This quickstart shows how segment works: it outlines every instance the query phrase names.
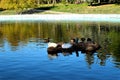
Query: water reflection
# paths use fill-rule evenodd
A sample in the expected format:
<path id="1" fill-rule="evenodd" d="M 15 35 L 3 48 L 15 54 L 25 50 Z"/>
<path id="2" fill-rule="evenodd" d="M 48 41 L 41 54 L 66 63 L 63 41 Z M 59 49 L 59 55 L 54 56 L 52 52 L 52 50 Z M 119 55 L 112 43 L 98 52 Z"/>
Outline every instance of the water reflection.
<path id="1" fill-rule="evenodd" d="M 86 61 L 88 64 L 88 68 L 91 68 L 91 66 L 94 62 L 94 58 L 93 54 L 86 54 Z"/>
<path id="2" fill-rule="evenodd" d="M 111 54 L 101 53 L 97 52 L 90 54 L 83 53 L 80 51 L 76 51 L 78 52 L 69 52 L 55 53 L 50 54 L 52 53 L 49 54 L 48 52 L 48 58 L 52 60 L 55 59 L 56 59 L 61 56 L 60 54 L 64 55 L 62 56 L 68 56 L 76 54 L 75 55 L 75 56 L 80 58 L 82 57 L 78 55 L 84 55 L 85 57 L 85 59 L 83 60 L 85 60 L 87 64 L 89 69 L 91 69 L 93 64 L 96 64 L 94 65 L 99 64 L 101 66 L 106 66 L 107 62 L 108 64 L 110 60 L 112 55 Z M 119 68 L 119 63 L 117 62 L 115 63 L 117 68 Z"/>
<path id="3" fill-rule="evenodd" d="M 78 37 L 79 38 L 85 37 L 89 37 L 93 40 L 101 45 L 103 47 L 96 53 L 98 53 L 97 56 L 100 61 L 101 62 L 99 62 L 101 66 L 105 66 L 106 62 L 107 59 L 112 56 L 115 66 L 115 67 L 120 68 L 120 50 L 119 52 L 120 44 L 120 23 L 116 23 L 100 22 L 62 22 L 0 22 L 0 50 L 8 44 L 11 49 L 11 51 L 15 51 L 19 49 L 19 46 L 23 46 L 28 44 L 31 43 L 36 43 L 36 46 L 40 46 L 41 50 L 42 48 L 46 48 L 44 41 L 44 39 L 49 38 L 50 38 L 52 42 L 67 42 L 72 38 Z M 90 55 L 86 54 L 86 60 L 89 65 L 93 64 L 94 60 L 94 55 Z M 57 54 L 49 54 L 49 58 L 54 58 L 60 56 L 56 53 Z M 61 53 L 65 56 L 67 56 L 73 54 L 72 52 L 70 53 Z M 76 57 L 79 57 L 80 53 L 81 52 L 74 52 L 76 53 Z"/>

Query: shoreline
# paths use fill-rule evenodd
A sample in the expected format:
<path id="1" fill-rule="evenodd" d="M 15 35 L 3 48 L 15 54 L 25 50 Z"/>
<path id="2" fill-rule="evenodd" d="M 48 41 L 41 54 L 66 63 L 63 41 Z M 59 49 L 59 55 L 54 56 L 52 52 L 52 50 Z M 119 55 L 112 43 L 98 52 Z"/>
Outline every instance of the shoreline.
<path id="1" fill-rule="evenodd" d="M 5 21 L 101 21 L 104 22 L 102 21 L 113 22 L 120 22 L 120 15 L 118 14 L 26 14 L 24 15 L 0 15 L 0 22 Z"/>

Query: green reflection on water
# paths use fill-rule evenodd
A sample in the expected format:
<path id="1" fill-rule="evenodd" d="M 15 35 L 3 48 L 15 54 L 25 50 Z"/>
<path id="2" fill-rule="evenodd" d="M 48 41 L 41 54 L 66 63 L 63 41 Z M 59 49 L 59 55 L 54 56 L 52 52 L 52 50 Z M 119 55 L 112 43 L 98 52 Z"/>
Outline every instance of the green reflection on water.
<path id="1" fill-rule="evenodd" d="M 87 38 L 89 37 L 91 38 L 102 46 L 102 47 L 98 52 L 98 56 L 101 60 L 100 64 L 103 65 L 105 65 L 106 55 L 112 55 L 112 56 L 116 62 L 120 62 L 120 50 L 119 52 L 120 44 L 120 23 L 116 23 L 98 22 L 43 22 L 45 21 L 41 22 L 37 21 L 39 22 L 1 22 L 0 25 L 0 47 L 3 47 L 4 45 L 4 40 L 7 40 L 12 47 L 16 49 L 16 47 L 17 47 L 22 44 L 28 44 L 28 42 L 39 42 L 41 38 L 42 39 L 50 37 L 53 42 L 70 42 L 68 41 L 72 38 L 78 37 L 79 38 L 83 37 Z M 115 63 L 116 65 L 116 67 L 120 67 L 120 64 Z M 86 58 L 89 59 L 89 58 L 90 57 Z"/>

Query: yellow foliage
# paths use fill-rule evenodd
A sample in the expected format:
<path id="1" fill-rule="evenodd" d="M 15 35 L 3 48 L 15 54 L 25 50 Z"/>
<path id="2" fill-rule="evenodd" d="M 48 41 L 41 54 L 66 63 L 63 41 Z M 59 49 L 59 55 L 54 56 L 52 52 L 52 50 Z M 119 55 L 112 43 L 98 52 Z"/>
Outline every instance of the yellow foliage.
<path id="1" fill-rule="evenodd" d="M 35 7 L 36 3 L 35 1 L 37 0 L 1 0 L 0 3 L 0 8 L 7 9 L 21 9 L 28 8 Z"/>

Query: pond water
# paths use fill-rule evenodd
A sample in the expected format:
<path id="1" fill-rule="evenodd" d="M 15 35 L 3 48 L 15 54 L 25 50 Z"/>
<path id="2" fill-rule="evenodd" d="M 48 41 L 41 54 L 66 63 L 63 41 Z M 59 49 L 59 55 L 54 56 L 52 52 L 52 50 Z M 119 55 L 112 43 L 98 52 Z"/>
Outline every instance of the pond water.
<path id="1" fill-rule="evenodd" d="M 9 22 L 0 22 L 0 80 L 54 80 L 106 80 L 120 80 L 120 35 L 120 23 L 110 22 L 66 22 L 60 22 L 34 21 L 13 21 Z M 102 48 L 96 52 L 92 55 L 86 54 L 87 53 L 82 53 L 80 50 L 78 54 L 74 53 L 76 52 L 68 53 L 60 53 L 53 55 L 51 55 L 47 53 L 47 49 L 48 43 L 44 43 L 44 39 L 49 37 L 52 42 L 69 42 L 71 38 L 75 38 L 76 37 L 80 38 L 84 37 L 86 38 L 90 38 L 101 45 Z"/>

